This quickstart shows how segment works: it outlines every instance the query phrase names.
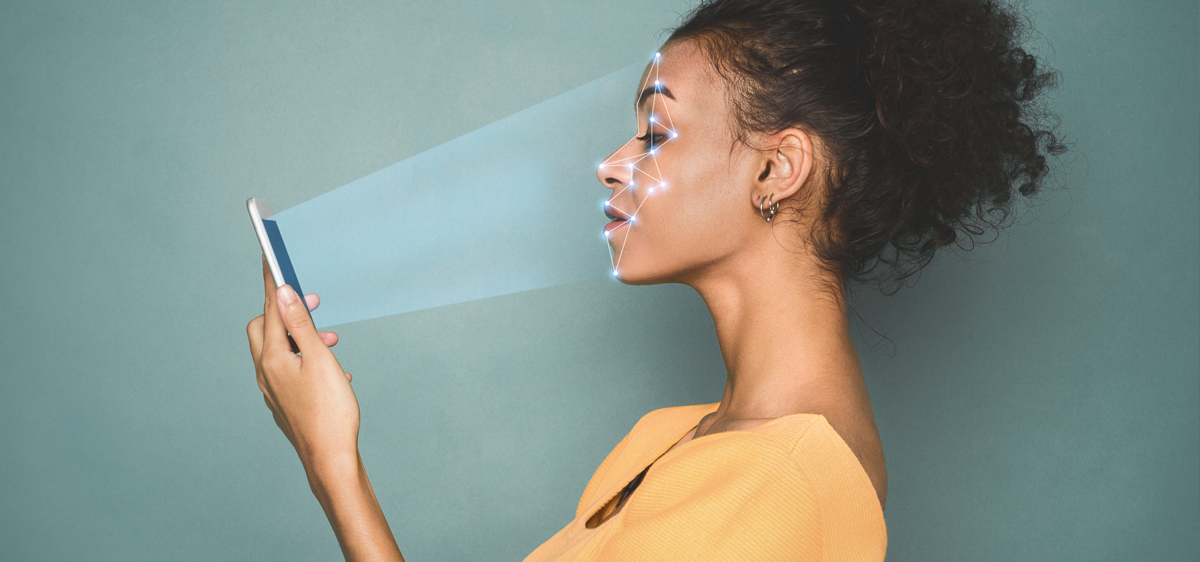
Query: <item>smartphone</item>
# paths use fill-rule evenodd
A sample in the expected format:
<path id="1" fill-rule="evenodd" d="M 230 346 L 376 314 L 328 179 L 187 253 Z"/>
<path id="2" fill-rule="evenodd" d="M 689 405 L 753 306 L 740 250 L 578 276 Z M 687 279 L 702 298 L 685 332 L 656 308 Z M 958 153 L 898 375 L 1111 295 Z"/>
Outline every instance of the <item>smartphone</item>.
<path id="1" fill-rule="evenodd" d="M 273 280 L 277 288 L 285 284 L 290 285 L 305 304 L 306 312 L 308 307 L 288 254 L 281 234 L 270 207 L 266 200 L 252 197 L 247 200 L 247 208 L 251 218 L 256 235 L 265 257 Z"/>

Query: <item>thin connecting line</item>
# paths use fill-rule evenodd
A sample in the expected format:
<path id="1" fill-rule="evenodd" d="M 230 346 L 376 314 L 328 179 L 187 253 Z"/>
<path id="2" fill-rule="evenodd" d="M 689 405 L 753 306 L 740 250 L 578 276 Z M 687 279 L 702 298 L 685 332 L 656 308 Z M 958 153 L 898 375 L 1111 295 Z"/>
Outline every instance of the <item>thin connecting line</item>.
<path id="1" fill-rule="evenodd" d="M 632 160 L 635 163 L 652 155 L 648 152 L 645 152 L 640 154 L 620 159 L 610 161 L 606 161 L 606 165 L 609 164 L 618 164 L 627 163 Z M 629 144 L 628 142 L 625 144 Z"/>
<path id="2" fill-rule="evenodd" d="M 613 259 L 614 257 L 612 247 L 612 245 L 607 243 L 607 239 L 605 245 L 608 250 L 608 252 L 610 255 L 610 263 L 613 263 Z M 607 238 L 609 233 L 607 231 L 605 234 L 606 240 Z M 614 268 L 615 270 L 615 266 L 614 264 Z"/>
<path id="3" fill-rule="evenodd" d="M 615 275 L 619 270 L 619 266 L 628 238 L 631 229 L 626 228 L 625 232 L 625 236 L 622 241 L 621 249 L 617 257 L 617 262 L 613 266 L 613 270 Z M 628 226 L 627 225 L 620 225 L 622 226 Z"/>
<path id="4" fill-rule="evenodd" d="M 661 185 L 665 183 L 662 179 L 663 175 L 656 158 L 654 157 L 653 162 L 658 173 L 658 178 L 655 179 Z M 667 142 L 662 143 L 665 145 Z"/>
<path id="5" fill-rule="evenodd" d="M 599 165 L 601 169 L 610 165 L 627 166 L 631 172 L 630 181 L 610 197 L 610 202 L 627 189 L 634 188 L 638 183 L 633 179 L 639 173 L 656 183 L 649 186 L 647 192 L 631 214 L 606 201 L 605 205 L 629 217 L 625 222 L 605 232 L 605 239 L 610 241 L 612 233 L 619 228 L 628 227 L 635 222 L 639 212 L 655 189 L 666 185 L 661 167 L 658 162 L 656 153 L 665 145 L 678 138 L 669 109 L 664 102 L 665 123 L 658 120 L 657 109 L 657 98 L 661 86 L 660 75 L 660 54 L 656 52 L 653 62 L 652 72 L 648 73 L 638 91 L 643 92 L 653 76 L 655 87 L 651 96 L 651 107 L 648 117 L 646 136 L 650 136 L 652 124 L 660 124 L 666 127 L 668 133 L 665 140 L 656 145 L 652 140 L 648 151 L 632 156 L 616 159 L 607 159 Z M 626 228 L 620 247 L 616 252 L 614 264 L 614 251 L 611 243 L 607 243 L 614 275 L 618 274 L 620 263 L 632 228 Z M 649 167 L 638 166 L 646 159 L 650 160 L 657 175 L 650 172 Z M 630 140 L 616 152 L 619 153 L 637 138 Z M 639 131 L 641 122 L 636 124 Z"/>
<path id="6" fill-rule="evenodd" d="M 647 84 L 649 83 L 650 77 L 649 72 L 641 85 L 638 90 L 639 94 L 645 89 Z M 656 52 L 656 57 L 653 63 L 657 69 L 658 61 L 658 55 Z M 635 127 L 640 128 L 640 122 L 637 122 L 636 113 L 635 115 Z"/>
<path id="7" fill-rule="evenodd" d="M 629 160 L 634 160 L 634 162 L 624 164 L 632 170 L 648 176 L 660 186 L 665 185 L 662 172 L 655 155 L 649 152 L 639 155 L 611 161 L 613 163 L 618 163 Z M 657 176 L 646 170 L 635 165 L 646 158 L 651 158 L 655 168 L 658 172 Z M 616 197 L 625 190 L 635 186 L 635 182 L 631 182 L 613 195 L 612 198 Z M 658 149 L 664 146 L 674 139 L 669 139 L 658 145 Z M 601 165 L 603 166 L 608 165 L 609 161 Z"/>

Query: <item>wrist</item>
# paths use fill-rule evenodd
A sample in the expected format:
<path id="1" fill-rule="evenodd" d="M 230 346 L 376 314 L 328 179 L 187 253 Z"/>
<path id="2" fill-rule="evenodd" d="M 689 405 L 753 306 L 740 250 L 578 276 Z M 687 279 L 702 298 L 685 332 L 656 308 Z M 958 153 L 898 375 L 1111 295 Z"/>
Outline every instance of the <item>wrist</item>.
<path id="1" fill-rule="evenodd" d="M 315 495 L 322 500 L 338 489 L 354 485 L 361 481 L 365 470 L 356 447 L 350 450 L 308 455 L 303 463 L 310 487 Z"/>
<path id="2" fill-rule="evenodd" d="M 314 456 L 305 466 L 312 492 L 324 510 L 347 560 L 403 560 L 387 522 L 372 489 L 361 457 L 355 447 L 354 451 Z"/>

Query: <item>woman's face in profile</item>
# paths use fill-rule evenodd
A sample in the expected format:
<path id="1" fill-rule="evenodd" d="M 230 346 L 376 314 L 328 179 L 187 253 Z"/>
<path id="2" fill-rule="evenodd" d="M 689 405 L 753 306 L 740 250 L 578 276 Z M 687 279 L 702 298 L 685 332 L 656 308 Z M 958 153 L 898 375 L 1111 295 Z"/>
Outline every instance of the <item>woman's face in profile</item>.
<path id="1" fill-rule="evenodd" d="M 754 164 L 745 145 L 734 142 L 731 111 L 724 82 L 716 73 L 706 55 L 691 40 L 666 46 L 644 73 L 637 89 L 637 135 L 607 158 L 596 171 L 601 183 L 612 191 L 605 209 L 610 218 L 629 220 L 611 222 L 605 227 L 616 277 L 629 284 L 687 282 L 721 264 L 746 245 L 753 230 L 753 219 L 760 221 L 750 190 Z"/>

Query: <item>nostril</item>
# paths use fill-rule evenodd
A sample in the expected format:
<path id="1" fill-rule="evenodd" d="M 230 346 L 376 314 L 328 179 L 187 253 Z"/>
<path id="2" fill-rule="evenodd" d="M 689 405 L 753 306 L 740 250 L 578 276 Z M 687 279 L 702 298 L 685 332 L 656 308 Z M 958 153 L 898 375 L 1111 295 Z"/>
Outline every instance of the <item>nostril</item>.
<path id="1" fill-rule="evenodd" d="M 608 177 L 604 179 L 604 182 L 609 185 L 619 184 L 621 182 L 617 179 L 612 177 Z"/>

